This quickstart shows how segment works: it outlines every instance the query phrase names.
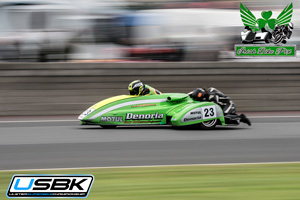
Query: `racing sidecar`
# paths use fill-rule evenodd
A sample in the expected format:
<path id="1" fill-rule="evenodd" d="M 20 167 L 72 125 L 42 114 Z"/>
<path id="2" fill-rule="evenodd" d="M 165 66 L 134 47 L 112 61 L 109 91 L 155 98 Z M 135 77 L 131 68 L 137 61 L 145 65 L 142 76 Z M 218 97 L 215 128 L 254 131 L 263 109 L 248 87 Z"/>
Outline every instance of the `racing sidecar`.
<path id="1" fill-rule="evenodd" d="M 81 122 L 82 125 L 99 125 L 104 128 L 115 128 L 116 126 L 135 125 L 170 125 L 177 127 L 192 125 L 198 126 L 203 129 L 212 129 L 217 125 L 239 125 L 239 118 L 227 120 L 225 118 L 222 110 L 220 106 L 212 102 L 202 102 L 196 101 L 187 94 L 181 93 L 165 93 L 160 95 L 137 96 L 129 95 L 122 95 L 109 98 L 99 102 L 89 108 L 81 114 L 78 118 Z"/>
<path id="2" fill-rule="evenodd" d="M 260 34 L 260 32 L 253 32 L 249 27 L 245 27 L 245 28 L 241 33 L 241 39 L 243 44 L 246 44 L 260 42 L 270 43 L 272 36 L 272 34 L 264 29 L 263 30 Z"/>

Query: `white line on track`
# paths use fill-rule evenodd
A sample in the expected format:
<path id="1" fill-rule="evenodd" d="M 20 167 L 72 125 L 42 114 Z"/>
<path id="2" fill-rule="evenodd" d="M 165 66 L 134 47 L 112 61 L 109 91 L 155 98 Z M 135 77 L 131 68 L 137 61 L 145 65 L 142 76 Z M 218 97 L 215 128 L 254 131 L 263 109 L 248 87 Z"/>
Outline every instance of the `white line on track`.
<path id="1" fill-rule="evenodd" d="M 5 172 L 24 171 L 37 171 L 56 170 L 72 170 L 91 169 L 102 169 L 121 168 L 138 168 L 157 167 L 172 167 L 199 166 L 217 166 L 244 165 L 254 165 L 273 164 L 300 164 L 300 161 L 289 161 L 287 162 L 263 162 L 243 163 L 225 163 L 205 164 L 186 164 L 166 165 L 152 165 L 132 166 L 119 166 L 99 167 L 88 167 L 68 168 L 55 168 L 35 169 L 26 169 L 6 170 L 0 170 L 0 172 Z"/>
<path id="2" fill-rule="evenodd" d="M 17 120 L 13 121 L 0 121 L 0 123 L 34 123 L 51 122 L 79 122 L 79 120 L 25 120 L 27 121 L 21 120 Z M 292 116 L 249 116 L 250 119 L 254 119 L 267 118 L 300 118 L 300 116 L 290 115 Z"/>

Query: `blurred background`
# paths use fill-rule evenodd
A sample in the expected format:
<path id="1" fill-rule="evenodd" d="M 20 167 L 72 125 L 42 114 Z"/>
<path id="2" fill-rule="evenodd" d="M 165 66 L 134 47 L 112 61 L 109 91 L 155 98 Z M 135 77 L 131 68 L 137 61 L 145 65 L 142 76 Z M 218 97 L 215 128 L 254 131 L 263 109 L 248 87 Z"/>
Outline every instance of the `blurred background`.
<path id="1" fill-rule="evenodd" d="M 197 0 L 0 0 L 0 170 L 51 168 L 158 165 L 173 164 L 279 162 L 292 162 L 300 160 L 300 61 L 299 56 L 294 58 L 264 58 L 234 59 L 234 44 L 241 44 L 240 35 L 244 28 L 240 15 L 240 2 L 244 3 L 258 19 L 262 11 L 272 11 L 274 19 L 292 0 L 257 0 L 235 1 L 217 0 L 213 1 Z M 96 176 L 90 199 L 198 199 L 220 199 L 224 200 L 243 199 L 299 199 L 300 164 L 256 167 L 238 166 L 208 166 L 198 169 L 158 168 L 153 172 L 148 169 L 109 169 L 101 172 L 96 170 L 52 171 L 45 173 L 66 174 L 92 174 Z M 162 128 L 122 128 L 115 130 L 104 130 L 99 127 L 78 127 L 77 117 L 86 109 L 105 98 L 128 93 L 127 87 L 130 82 L 137 79 L 165 93 L 187 93 L 198 87 L 215 87 L 232 98 L 239 114 L 246 112 L 254 126 L 225 127 L 208 132 L 196 130 L 177 130 Z M 295 0 L 292 21 L 295 27 L 291 38 L 287 44 L 296 44 L 299 51 L 300 41 L 300 0 Z M 6 198 L 4 194 L 13 173 L 0 172 L 0 199 Z"/>
<path id="2" fill-rule="evenodd" d="M 96 102 L 115 95 L 128 94 L 127 87 L 131 81 L 139 79 L 165 93 L 176 92 L 187 93 L 198 87 L 216 87 L 232 98 L 237 105 L 238 111 L 247 112 L 270 111 L 291 111 L 300 110 L 300 71 L 298 58 L 274 58 L 234 59 L 233 49 L 235 44 L 241 44 L 240 35 L 244 28 L 240 15 L 240 1 L 138 0 L 0 0 L 0 116 L 56 115 L 78 115 Z M 290 1 L 284 0 L 274 0 L 254 1 L 242 1 L 258 18 L 263 10 L 272 10 L 275 19 Z M 295 28 L 292 36 L 287 44 L 296 44 L 299 48 L 300 36 L 300 1 L 293 1 L 294 7 L 292 20 Z"/>
<path id="3" fill-rule="evenodd" d="M 241 1 L 230 1 L 220 0 L 216 1 L 194 0 L 89 0 L 82 1 L 77 0 L 0 0 L 0 62 L 51 62 L 64 61 L 81 62 L 118 61 L 214 61 L 233 58 L 233 52 L 234 44 L 240 44 L 240 33 L 243 29 L 239 8 Z M 272 10 L 274 19 L 290 1 L 286 0 L 266 0 L 262 1 L 242 1 L 258 18 L 262 10 Z M 292 22 L 294 23 L 295 29 L 289 44 L 298 44 L 300 40 L 299 28 L 300 24 L 299 9 L 300 1 L 293 1 L 294 7 Z"/>

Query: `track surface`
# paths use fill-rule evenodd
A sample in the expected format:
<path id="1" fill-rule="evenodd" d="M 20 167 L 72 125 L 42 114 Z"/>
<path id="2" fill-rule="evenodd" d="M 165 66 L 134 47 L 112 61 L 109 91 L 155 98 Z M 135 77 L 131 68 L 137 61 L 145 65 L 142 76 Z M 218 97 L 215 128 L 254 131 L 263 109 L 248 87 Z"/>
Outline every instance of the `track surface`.
<path id="1" fill-rule="evenodd" d="M 117 166 L 159 165 L 176 164 L 228 163 L 257 162 L 271 162 L 300 161 L 300 117 L 288 118 L 253 119 L 253 126 L 242 125 L 238 127 L 221 127 L 212 131 L 190 130 L 175 130 L 167 127 L 123 128 L 108 130 L 95 126 L 79 126 L 77 122 L 45 122 L 33 123 L 29 122 L 5 123 L 0 124 L 0 170 L 16 169 L 59 168 Z"/>

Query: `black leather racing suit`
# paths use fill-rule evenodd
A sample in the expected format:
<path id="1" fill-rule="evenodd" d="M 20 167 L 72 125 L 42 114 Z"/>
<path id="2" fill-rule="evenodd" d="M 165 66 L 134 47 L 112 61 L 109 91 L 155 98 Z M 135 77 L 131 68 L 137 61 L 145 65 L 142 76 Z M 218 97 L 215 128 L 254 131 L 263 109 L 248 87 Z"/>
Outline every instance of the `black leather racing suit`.
<path id="1" fill-rule="evenodd" d="M 250 127 L 251 126 L 251 122 L 250 121 L 244 114 L 239 114 L 241 115 L 236 114 L 236 108 L 232 100 L 226 95 L 220 91 L 215 88 L 210 88 L 206 89 L 198 88 L 188 94 L 195 100 L 198 101 L 210 101 L 215 103 L 219 105 L 222 109 L 224 114 L 226 124 L 234 124 L 238 125 L 240 121 L 241 122 L 247 123 Z"/>
<path id="2" fill-rule="evenodd" d="M 220 91 L 215 88 L 211 87 L 206 90 L 207 92 L 207 100 L 215 103 L 221 106 L 225 115 L 230 114 L 235 114 L 236 110 L 236 108 L 232 100 L 226 95 Z"/>

